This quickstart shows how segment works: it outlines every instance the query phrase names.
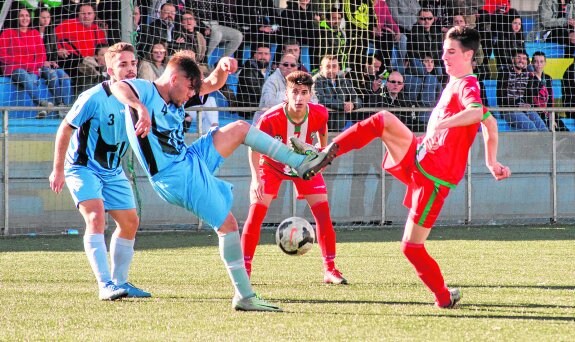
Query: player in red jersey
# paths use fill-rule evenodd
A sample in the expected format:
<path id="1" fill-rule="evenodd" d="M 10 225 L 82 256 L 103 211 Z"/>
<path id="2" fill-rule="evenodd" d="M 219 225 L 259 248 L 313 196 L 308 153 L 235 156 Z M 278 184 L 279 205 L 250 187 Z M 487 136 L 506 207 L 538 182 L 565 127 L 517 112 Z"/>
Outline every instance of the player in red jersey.
<path id="1" fill-rule="evenodd" d="M 296 173 L 288 166 L 260 153 L 250 150 L 250 156 L 252 179 L 250 190 L 250 209 L 242 233 L 242 247 L 247 271 L 251 276 L 252 261 L 260 237 L 261 225 L 266 215 L 269 206 L 276 197 L 281 184 L 285 180 L 293 181 L 298 193 L 298 198 L 305 198 L 315 219 L 319 246 L 322 252 L 324 263 L 324 283 L 347 284 L 346 280 L 335 266 L 334 260 L 336 255 L 336 235 L 332 224 L 326 186 L 323 176 L 319 174 L 307 181 L 298 178 Z M 327 124 L 328 116 L 327 109 L 322 105 L 310 103 L 313 80 L 309 74 L 301 71 L 291 72 L 286 78 L 287 84 L 287 102 L 275 106 L 266 111 L 257 122 L 256 126 L 262 131 L 287 144 L 290 137 L 297 137 L 312 145 L 314 137 L 318 139 L 319 145 L 324 148 L 327 144 L 328 134 Z"/>
<path id="2" fill-rule="evenodd" d="M 481 125 L 484 138 L 486 165 L 497 181 L 511 176 L 511 170 L 497 161 L 498 136 L 496 119 L 481 104 L 479 86 L 476 78 L 472 73 L 472 61 L 479 44 L 479 35 L 476 30 L 465 27 L 454 27 L 448 31 L 444 41 L 442 58 L 450 79 L 437 105 L 432 113 L 425 136 L 418 138 L 390 112 L 382 111 L 356 124 L 333 139 L 333 143 L 340 145 L 338 155 L 361 148 L 376 138 L 381 138 L 387 150 L 382 167 L 408 186 L 403 204 L 410 209 L 401 244 L 402 251 L 414 268 L 422 282 L 434 293 L 436 306 L 443 308 L 453 308 L 461 298 L 460 289 L 450 289 L 446 286 L 440 268 L 434 259 L 427 253 L 424 244 L 449 192 L 462 178 L 465 171 L 469 150 Z"/>

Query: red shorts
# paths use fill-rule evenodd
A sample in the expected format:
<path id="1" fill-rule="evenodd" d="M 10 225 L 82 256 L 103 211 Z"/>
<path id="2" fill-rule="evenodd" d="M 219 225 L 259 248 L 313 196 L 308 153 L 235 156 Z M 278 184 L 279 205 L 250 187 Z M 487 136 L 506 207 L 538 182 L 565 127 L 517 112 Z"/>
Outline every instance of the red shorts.
<path id="1" fill-rule="evenodd" d="M 414 135 L 412 142 L 406 155 L 400 163 L 395 165 L 386 165 L 387 155 L 385 156 L 383 165 L 385 170 L 407 186 L 405 197 L 403 203 L 409 210 L 409 218 L 416 224 L 427 228 L 431 228 L 435 222 L 442 208 L 450 189 L 446 186 L 440 184 L 432 180 L 423 174 L 418 168 L 416 164 L 416 155 L 417 141 Z"/>
<path id="2" fill-rule="evenodd" d="M 288 180 L 293 182 L 297 191 L 298 199 L 303 199 L 305 195 L 323 194 L 327 194 L 327 188 L 323 177 L 321 173 L 306 181 L 298 177 L 289 176 L 266 164 L 260 166 L 260 173 L 264 186 L 264 194 L 273 195 L 274 200 L 276 198 L 280 187 L 284 180 Z"/>

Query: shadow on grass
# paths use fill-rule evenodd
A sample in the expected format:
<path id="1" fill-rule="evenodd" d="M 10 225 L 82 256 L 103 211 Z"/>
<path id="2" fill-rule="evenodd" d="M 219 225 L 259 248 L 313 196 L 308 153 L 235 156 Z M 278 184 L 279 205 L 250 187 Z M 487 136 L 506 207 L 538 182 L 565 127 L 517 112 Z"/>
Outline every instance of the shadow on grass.
<path id="1" fill-rule="evenodd" d="M 468 240 L 475 241 L 546 241 L 575 240 L 575 226 L 562 226 L 548 225 L 546 226 L 514 226 L 506 227 L 500 226 L 474 227 L 437 227 L 433 229 L 429 239 L 433 241 Z M 136 250 L 170 249 L 181 248 L 218 246 L 218 239 L 216 233 L 210 229 L 200 231 L 191 231 L 139 232 L 136 244 Z M 65 252 L 70 251 L 83 251 L 82 235 L 46 236 L 40 236 L 30 237 L 26 236 L 6 237 L 0 237 L 0 252 L 22 252 L 45 251 Z M 380 228 L 365 228 L 341 229 L 337 230 L 338 243 L 359 243 L 400 242 L 404 230 L 399 227 L 382 227 Z M 260 244 L 275 244 L 275 229 L 267 228 L 262 231 Z M 109 230 L 106 234 L 106 239 L 109 243 L 111 233 Z"/>

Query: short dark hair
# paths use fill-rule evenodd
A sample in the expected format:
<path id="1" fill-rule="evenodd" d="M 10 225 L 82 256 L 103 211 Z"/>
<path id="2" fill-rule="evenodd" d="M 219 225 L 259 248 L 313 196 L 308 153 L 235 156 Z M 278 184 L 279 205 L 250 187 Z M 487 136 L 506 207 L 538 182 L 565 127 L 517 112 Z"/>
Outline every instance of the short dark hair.
<path id="1" fill-rule="evenodd" d="M 308 87 L 311 91 L 311 89 L 314 83 L 312 76 L 309 73 L 301 71 L 296 71 L 292 72 L 286 76 L 286 87 L 293 87 L 296 85 L 304 85 Z"/>
<path id="2" fill-rule="evenodd" d="M 542 56 L 544 59 L 545 61 L 546 59 L 546 54 L 542 51 L 537 51 L 533 53 L 531 61 L 532 63 L 534 59 L 534 57 L 538 56 Z"/>
<path id="3" fill-rule="evenodd" d="M 185 73 L 185 77 L 190 80 L 192 84 L 191 84 L 196 94 L 199 94 L 202 83 L 202 74 L 195 60 L 195 53 L 190 50 L 181 50 L 172 55 L 167 65 L 170 66 L 177 70 Z"/>
<path id="4" fill-rule="evenodd" d="M 480 43 L 480 35 L 478 31 L 472 28 L 465 26 L 461 27 L 458 26 L 450 28 L 446 34 L 446 39 L 449 39 L 459 41 L 464 51 L 473 50 L 474 54 L 478 51 Z"/>

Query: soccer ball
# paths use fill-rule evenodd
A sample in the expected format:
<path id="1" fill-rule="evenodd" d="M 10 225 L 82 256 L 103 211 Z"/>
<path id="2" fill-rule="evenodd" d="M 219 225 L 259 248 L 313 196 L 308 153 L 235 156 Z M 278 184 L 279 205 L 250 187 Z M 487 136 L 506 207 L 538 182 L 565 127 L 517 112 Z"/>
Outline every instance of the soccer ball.
<path id="1" fill-rule="evenodd" d="M 299 217 L 290 217 L 280 223 L 276 231 L 276 243 L 283 252 L 289 255 L 302 255 L 308 252 L 312 248 L 315 241 L 315 233 L 314 229 L 308 221 Z"/>

